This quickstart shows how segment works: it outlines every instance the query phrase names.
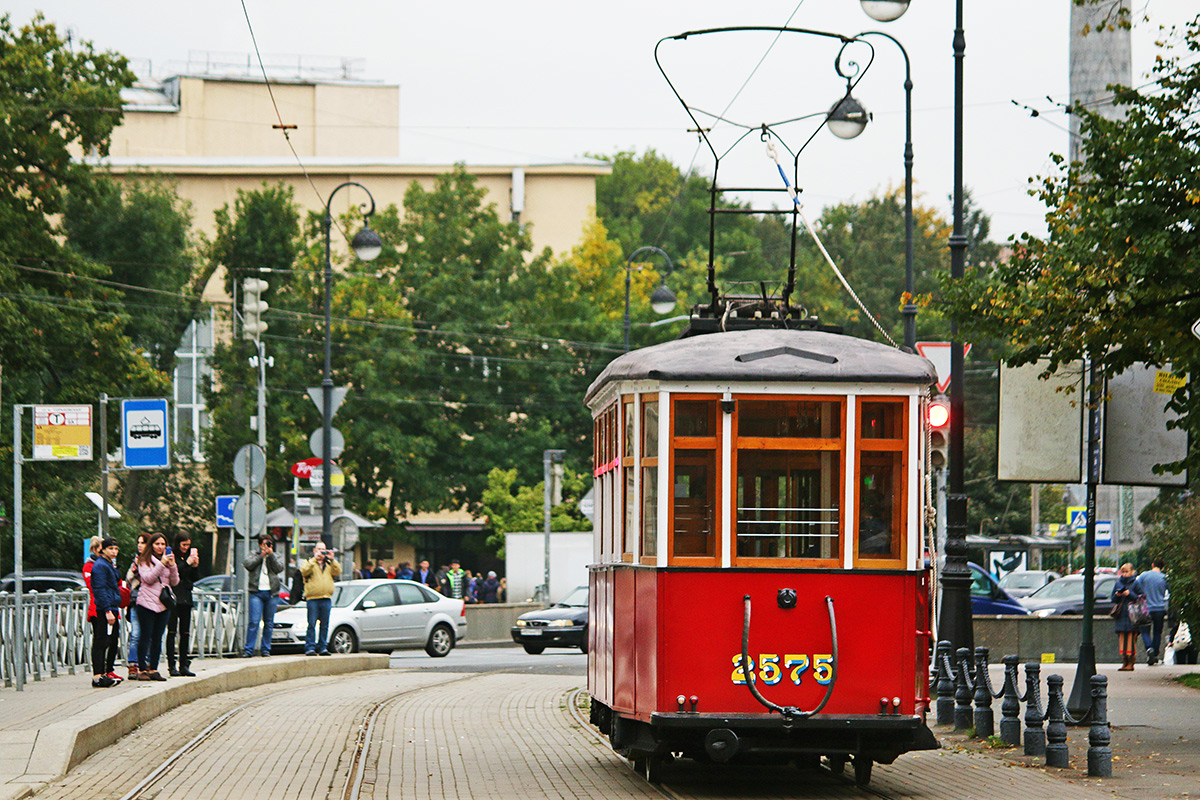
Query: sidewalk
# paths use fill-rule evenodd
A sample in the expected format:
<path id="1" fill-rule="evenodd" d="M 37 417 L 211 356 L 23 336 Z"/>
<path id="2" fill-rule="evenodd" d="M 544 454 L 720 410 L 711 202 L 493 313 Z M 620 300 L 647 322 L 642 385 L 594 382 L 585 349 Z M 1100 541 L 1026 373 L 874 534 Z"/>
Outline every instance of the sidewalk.
<path id="1" fill-rule="evenodd" d="M 197 678 L 172 678 L 165 682 L 133 682 L 106 689 L 95 689 L 90 686 L 91 675 L 85 671 L 25 684 L 23 692 L 0 687 L 0 800 L 15 800 L 29 795 L 47 782 L 59 778 L 90 755 L 107 746 L 145 722 L 172 709 L 207 695 L 304 677 L 329 675 L 388 668 L 389 657 L 385 655 L 356 654 L 322 658 L 287 656 L 247 659 L 204 659 L 191 662 Z"/>
<path id="2" fill-rule="evenodd" d="M 1022 748 L 994 748 L 944 726 L 932 728 L 945 747 L 981 753 L 1016 766 L 1037 770 L 1075 785 L 1099 789 L 1118 795 L 1124 800 L 1158 800 L 1162 798 L 1200 798 L 1200 691 L 1174 682 L 1173 677 L 1200 672 L 1200 665 L 1147 666 L 1143 660 L 1133 672 L 1119 672 L 1116 664 L 1099 665 L 1098 672 L 1108 677 L 1108 714 L 1112 732 L 1113 778 L 1103 779 L 1087 778 L 1088 726 L 1068 728 L 1070 769 L 1047 769 L 1042 757 L 1025 757 Z M 1045 678 L 1052 674 L 1063 675 L 1065 691 L 1069 692 L 1074 682 L 1075 664 L 1043 664 L 1042 669 L 1043 707 L 1046 703 Z M 993 703 L 997 732 L 1000 718 L 1000 700 Z M 1004 676 L 993 672 L 993 684 L 999 688 Z"/>

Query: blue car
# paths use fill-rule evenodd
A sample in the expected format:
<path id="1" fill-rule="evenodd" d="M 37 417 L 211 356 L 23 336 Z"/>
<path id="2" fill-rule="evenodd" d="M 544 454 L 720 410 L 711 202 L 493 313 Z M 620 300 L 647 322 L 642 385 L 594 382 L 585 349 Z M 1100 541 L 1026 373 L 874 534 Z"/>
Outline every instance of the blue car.
<path id="1" fill-rule="evenodd" d="M 971 591 L 972 615 L 1028 615 L 1029 611 L 1003 589 L 992 575 L 977 564 L 968 562 L 972 575 Z"/>

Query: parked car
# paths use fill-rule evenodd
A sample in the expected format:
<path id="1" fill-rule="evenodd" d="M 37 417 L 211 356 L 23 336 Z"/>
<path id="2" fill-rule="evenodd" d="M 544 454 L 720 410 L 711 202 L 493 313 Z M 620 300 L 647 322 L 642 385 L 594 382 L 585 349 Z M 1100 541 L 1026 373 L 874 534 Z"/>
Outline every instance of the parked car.
<path id="1" fill-rule="evenodd" d="M 233 584 L 231 575 L 225 574 L 204 577 L 194 583 L 193 588 L 197 590 L 216 592 L 228 592 L 233 591 L 237 588 Z M 279 595 L 280 601 L 284 603 L 289 602 L 290 597 L 287 585 L 281 585 Z"/>
<path id="2" fill-rule="evenodd" d="M 87 591 L 87 587 L 81 571 L 63 570 L 31 570 L 22 572 L 22 587 L 24 592 L 35 591 L 39 592 L 54 591 Z M 15 573 L 10 573 L 0 580 L 0 592 L 14 592 L 16 586 Z"/>
<path id="3" fill-rule="evenodd" d="M 1025 615 L 1029 613 L 1018 601 L 1007 593 L 990 573 L 975 563 L 967 562 L 972 574 L 972 582 L 970 592 L 973 615 Z"/>
<path id="4" fill-rule="evenodd" d="M 1044 586 L 1032 595 L 1020 599 L 1020 603 L 1028 609 L 1031 614 L 1041 617 L 1059 615 L 1079 615 L 1083 613 L 1084 575 L 1072 574 L 1061 578 Z M 1118 576 L 1107 574 L 1100 574 L 1095 577 L 1095 613 L 1106 613 L 1112 605 L 1110 599 Z"/>
<path id="5" fill-rule="evenodd" d="M 445 597 L 416 582 L 405 580 L 358 579 L 337 584 L 332 600 L 329 646 L 330 651 L 341 653 L 364 651 L 390 652 L 395 649 L 423 647 L 431 657 L 444 657 L 468 633 L 464 600 Z M 303 649 L 307 630 L 307 605 L 303 602 L 279 611 L 275 615 L 271 649 Z"/>
<path id="6" fill-rule="evenodd" d="M 1059 573 L 1047 570 L 1025 570 L 1008 573 L 999 580 L 999 585 L 1011 596 L 1018 599 L 1030 595 L 1045 585 L 1061 577 Z"/>
<path id="7" fill-rule="evenodd" d="M 588 586 L 578 586 L 558 602 L 545 609 L 528 612 L 519 617 L 511 631 L 513 641 L 521 645 L 528 654 L 535 655 L 542 653 L 546 647 L 577 647 L 584 653 L 588 653 Z"/>

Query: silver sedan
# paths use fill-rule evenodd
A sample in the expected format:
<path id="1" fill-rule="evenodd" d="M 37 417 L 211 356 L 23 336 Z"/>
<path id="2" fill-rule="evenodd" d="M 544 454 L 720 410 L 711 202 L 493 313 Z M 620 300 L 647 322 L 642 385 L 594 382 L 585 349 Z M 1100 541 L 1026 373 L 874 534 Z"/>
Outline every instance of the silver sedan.
<path id="1" fill-rule="evenodd" d="M 450 599 L 414 581 L 369 579 L 338 583 L 331 602 L 329 649 L 342 654 L 360 650 L 390 652 L 395 649 L 423 647 L 431 657 L 443 657 L 466 635 L 467 627 L 463 600 Z M 307 631 L 307 608 L 304 602 L 279 611 L 275 614 L 271 648 L 289 649 L 303 648 Z"/>

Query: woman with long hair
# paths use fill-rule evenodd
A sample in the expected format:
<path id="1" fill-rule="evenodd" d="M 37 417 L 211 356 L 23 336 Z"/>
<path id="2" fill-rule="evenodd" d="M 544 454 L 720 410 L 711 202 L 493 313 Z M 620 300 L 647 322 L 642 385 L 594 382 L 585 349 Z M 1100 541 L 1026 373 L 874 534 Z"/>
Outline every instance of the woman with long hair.
<path id="1" fill-rule="evenodd" d="M 1136 649 L 1137 631 L 1128 614 L 1128 607 L 1136 598 L 1133 587 L 1135 579 L 1134 569 L 1131 563 L 1121 564 L 1118 578 L 1111 597 L 1113 603 L 1114 629 L 1118 637 L 1119 649 L 1122 659 L 1122 665 L 1118 671 L 1133 671 L 1136 659 Z"/>
<path id="2" fill-rule="evenodd" d="M 138 679 L 139 662 L 140 624 L 138 615 L 136 610 L 140 584 L 137 567 L 138 563 L 137 559 L 145 550 L 149 534 L 141 533 L 138 537 L 136 545 L 136 554 L 127 571 L 125 577 L 126 584 L 130 587 L 130 595 L 128 615 L 129 619 L 128 655 L 126 663 L 128 668 L 128 678 L 133 681 Z"/>
<path id="3" fill-rule="evenodd" d="M 157 671 L 168 618 L 168 610 L 161 597 L 164 587 L 178 585 L 179 577 L 174 555 L 168 549 L 165 536 L 160 533 L 149 534 L 145 549 L 140 553 L 135 562 L 140 584 L 136 607 L 141 631 L 139 653 L 140 658 L 138 680 L 153 681 L 163 681 L 167 679 Z"/>

